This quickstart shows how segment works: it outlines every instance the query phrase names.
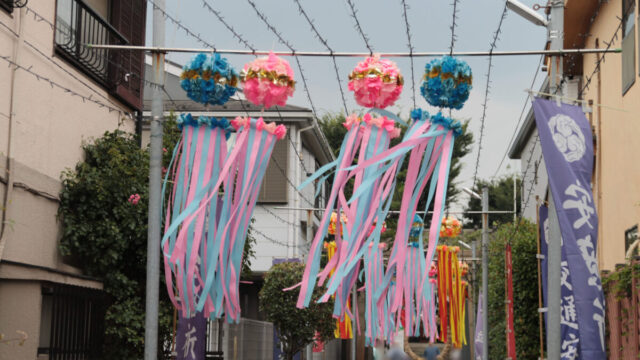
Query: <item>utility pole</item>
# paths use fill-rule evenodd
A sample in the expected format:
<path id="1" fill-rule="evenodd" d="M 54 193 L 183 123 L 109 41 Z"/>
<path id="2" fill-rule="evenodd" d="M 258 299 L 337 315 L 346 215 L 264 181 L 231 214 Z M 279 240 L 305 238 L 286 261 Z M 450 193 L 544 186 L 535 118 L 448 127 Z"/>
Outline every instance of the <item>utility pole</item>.
<path id="1" fill-rule="evenodd" d="M 489 231 L 489 195 L 488 188 L 486 185 L 482 190 L 482 292 L 484 296 L 482 313 L 483 318 L 482 331 L 484 338 L 482 346 L 482 360 L 489 360 L 488 353 L 488 299 L 488 253 Z"/>
<path id="2" fill-rule="evenodd" d="M 561 352 L 561 263 L 562 255 L 561 233 L 553 196 L 549 195 L 549 234 L 548 257 L 548 308 L 547 317 L 548 321 L 547 330 L 547 348 L 549 360 L 559 360 Z M 554 0 L 549 3 L 551 8 L 548 28 L 551 50 L 563 48 L 564 10 L 564 0 Z M 562 97 L 561 83 L 557 80 L 562 78 L 563 70 L 563 56 L 552 56 L 551 61 L 550 92 Z"/>
<path id="3" fill-rule="evenodd" d="M 162 89 L 164 85 L 164 78 L 165 52 L 152 52 L 153 62 L 153 80 L 155 84 L 152 88 L 152 115 L 150 127 L 150 151 L 149 184 L 148 229 L 147 252 L 146 301 L 145 312 L 145 341 L 144 360 L 156 360 L 158 348 L 158 320 L 160 253 L 161 223 L 161 179 L 163 136 L 163 106 Z M 164 17 L 161 11 L 165 6 L 165 0 L 155 0 L 153 11 L 153 45 L 157 47 L 163 47 L 165 42 L 165 24 Z"/>

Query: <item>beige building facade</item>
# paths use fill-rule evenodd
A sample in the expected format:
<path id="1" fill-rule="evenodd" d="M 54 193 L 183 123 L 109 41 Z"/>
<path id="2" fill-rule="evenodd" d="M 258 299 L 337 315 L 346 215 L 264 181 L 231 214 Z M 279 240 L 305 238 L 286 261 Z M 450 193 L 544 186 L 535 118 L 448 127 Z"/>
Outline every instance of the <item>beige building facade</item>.
<path id="1" fill-rule="evenodd" d="M 0 359 L 47 359 L 54 350 L 60 353 L 67 351 L 54 336 L 67 336 L 78 352 L 89 346 L 90 340 L 81 341 L 61 327 L 61 319 L 76 319 L 75 331 L 87 333 L 101 331 L 88 311 L 78 310 L 99 301 L 101 281 L 84 276 L 78 269 L 67 264 L 58 251 L 60 228 L 56 216 L 61 185 L 61 173 L 83 159 L 82 143 L 118 128 L 132 132 L 136 130 L 136 113 L 140 113 L 142 92 L 141 57 L 103 52 L 90 52 L 82 46 L 82 42 L 123 43 L 144 44 L 145 1 L 91 0 L 23 1 L 24 7 L 14 7 L 14 2 L 2 0 L 0 6 L 0 206 L 3 215 L 0 225 L 0 331 L 6 339 L 21 337 L 16 331 L 23 331 L 28 336 L 22 347 L 15 342 L 0 343 Z M 125 14 L 134 12 L 143 18 L 139 25 L 133 26 L 125 21 Z"/>
<path id="2" fill-rule="evenodd" d="M 613 270 L 616 264 L 625 263 L 625 254 L 629 246 L 637 236 L 637 227 L 640 220 L 640 162 L 637 157 L 640 146 L 640 71 L 638 49 L 638 5 L 636 0 L 586 1 L 571 0 L 566 2 L 565 29 L 573 29 L 572 34 L 565 30 L 565 48 L 577 43 L 585 48 L 623 48 L 622 54 L 585 55 L 580 63 L 582 72 L 581 77 L 582 98 L 595 104 L 589 117 L 594 132 L 595 148 L 593 191 L 599 217 L 598 254 L 601 270 Z M 571 63 L 564 65 L 571 69 Z"/>
<path id="3" fill-rule="evenodd" d="M 621 53 L 566 55 L 563 62 L 563 93 L 566 98 L 580 98 L 591 104 L 587 116 L 592 126 L 594 145 L 594 171 L 592 179 L 593 198 L 599 218 L 598 249 L 598 261 L 600 270 L 614 270 L 616 265 L 625 262 L 627 251 L 638 238 L 638 225 L 640 221 L 640 162 L 637 155 L 640 144 L 640 57 L 639 51 L 638 0 L 565 0 L 564 29 L 564 49 L 581 48 L 622 49 Z M 523 203 L 523 215 L 534 222 L 536 218 L 536 195 L 542 201 L 547 197 L 548 191 L 547 173 L 537 137 L 533 112 L 530 111 L 509 153 L 511 158 L 520 159 L 524 182 L 523 194 L 531 193 L 528 203 Z M 542 87 L 542 92 L 548 92 L 548 81 Z"/>

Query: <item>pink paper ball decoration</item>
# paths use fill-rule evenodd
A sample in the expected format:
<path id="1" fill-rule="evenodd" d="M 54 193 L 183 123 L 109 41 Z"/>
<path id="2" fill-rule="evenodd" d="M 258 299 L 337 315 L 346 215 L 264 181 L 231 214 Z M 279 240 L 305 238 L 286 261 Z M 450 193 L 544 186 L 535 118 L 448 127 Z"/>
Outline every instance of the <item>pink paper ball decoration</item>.
<path id="1" fill-rule="evenodd" d="M 284 106 L 288 97 L 292 96 L 295 88 L 295 84 L 293 71 L 287 61 L 277 56 L 272 52 L 266 57 L 262 57 L 246 64 L 245 65 L 240 75 L 242 81 L 244 85 L 244 93 L 247 100 L 256 105 L 268 108 L 274 105 Z"/>
<path id="2" fill-rule="evenodd" d="M 369 108 L 384 108 L 393 104 L 398 98 L 402 90 L 404 81 L 396 64 L 392 61 L 384 59 L 380 59 L 379 55 L 375 54 L 371 57 L 367 57 L 364 61 L 358 63 L 355 68 L 349 76 L 349 82 L 348 87 L 350 91 L 354 91 L 354 96 L 357 103 L 362 106 Z"/>

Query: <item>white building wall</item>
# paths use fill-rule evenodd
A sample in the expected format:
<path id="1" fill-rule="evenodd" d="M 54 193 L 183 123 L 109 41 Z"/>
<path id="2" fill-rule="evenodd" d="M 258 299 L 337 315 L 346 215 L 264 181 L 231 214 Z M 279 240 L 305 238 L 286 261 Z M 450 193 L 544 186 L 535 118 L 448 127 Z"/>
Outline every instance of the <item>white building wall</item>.
<path id="1" fill-rule="evenodd" d="M 537 129 L 535 129 L 524 148 L 521 155 L 521 168 L 523 181 L 522 194 L 522 213 L 524 217 L 534 222 L 536 221 L 536 196 L 540 197 L 540 201 L 544 201 L 546 196 L 548 185 L 548 175 L 542 154 L 542 149 L 537 134 Z"/>

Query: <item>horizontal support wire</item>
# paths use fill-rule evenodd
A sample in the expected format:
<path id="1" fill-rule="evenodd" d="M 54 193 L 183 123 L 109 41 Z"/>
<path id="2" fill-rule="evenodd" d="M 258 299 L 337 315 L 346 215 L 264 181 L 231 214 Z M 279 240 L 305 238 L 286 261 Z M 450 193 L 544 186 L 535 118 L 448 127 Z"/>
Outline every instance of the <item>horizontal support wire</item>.
<path id="1" fill-rule="evenodd" d="M 271 52 L 279 56 L 334 57 L 365 57 L 370 56 L 370 53 L 364 52 L 338 52 L 316 51 L 286 51 L 258 50 L 254 51 L 250 50 L 202 48 L 185 48 L 142 46 L 118 45 L 110 45 L 92 44 L 88 43 L 84 45 L 90 48 L 107 49 L 136 50 L 150 52 L 159 52 L 212 53 L 242 55 L 269 55 Z M 439 57 L 447 55 L 462 57 L 514 56 L 544 55 L 553 56 L 559 56 L 571 54 L 616 53 L 622 53 L 622 48 L 609 48 L 607 49 L 570 49 L 548 50 L 530 50 L 508 51 L 455 51 L 451 54 L 449 51 L 429 52 L 396 52 L 376 53 L 383 57 Z"/>

